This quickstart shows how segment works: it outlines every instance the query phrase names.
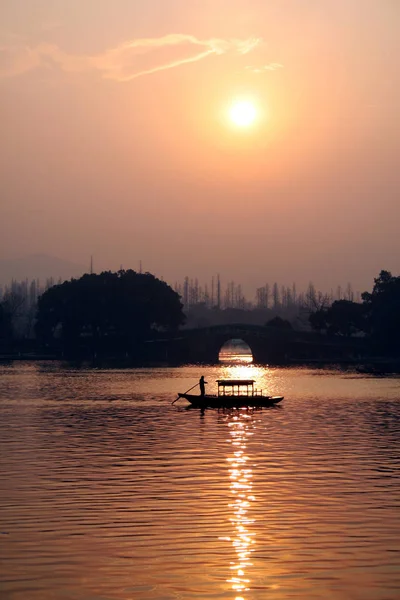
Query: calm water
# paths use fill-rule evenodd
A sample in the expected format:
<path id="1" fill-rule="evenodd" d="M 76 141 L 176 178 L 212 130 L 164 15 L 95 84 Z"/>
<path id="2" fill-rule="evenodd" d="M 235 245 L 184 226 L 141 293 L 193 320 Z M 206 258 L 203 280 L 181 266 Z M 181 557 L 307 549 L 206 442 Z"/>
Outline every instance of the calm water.
<path id="1" fill-rule="evenodd" d="M 93 600 L 286 599 L 395 600 L 400 594 L 400 378 L 375 379 L 349 373 L 288 369 L 263 369 L 252 366 L 132 370 L 74 370 L 58 364 L 16 364 L 0 366 L 0 598 L 10 600 Z M 187 391 L 204 372 L 211 392 L 218 377 L 256 377 L 258 386 L 286 398 L 280 407 L 253 412 L 239 411 L 234 413 L 186 410 L 184 401 L 171 405 L 178 391 Z"/>

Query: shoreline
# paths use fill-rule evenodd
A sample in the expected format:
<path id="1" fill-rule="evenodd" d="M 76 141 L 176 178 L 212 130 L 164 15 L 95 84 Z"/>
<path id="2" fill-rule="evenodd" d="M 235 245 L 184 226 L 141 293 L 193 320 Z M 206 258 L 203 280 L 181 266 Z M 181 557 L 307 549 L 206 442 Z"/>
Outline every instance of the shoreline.
<path id="1" fill-rule="evenodd" d="M 168 361 L 153 361 L 137 362 L 129 359 L 108 357 L 91 359 L 87 358 L 73 357 L 66 358 L 53 354 L 43 354 L 23 353 L 0 354 L 0 363 L 9 362 L 32 362 L 55 361 L 79 364 L 83 364 L 88 367 L 99 368 L 97 367 L 132 368 L 163 368 L 180 367 L 185 366 L 185 363 L 172 363 Z M 345 359 L 341 358 L 333 359 L 312 359 L 292 358 L 282 363 L 270 363 L 260 366 L 281 367 L 294 367 L 298 366 L 319 367 L 327 366 L 344 367 L 352 367 L 361 374 L 383 375 L 386 374 L 400 374 L 400 360 L 396 358 L 373 357 L 364 359 Z"/>

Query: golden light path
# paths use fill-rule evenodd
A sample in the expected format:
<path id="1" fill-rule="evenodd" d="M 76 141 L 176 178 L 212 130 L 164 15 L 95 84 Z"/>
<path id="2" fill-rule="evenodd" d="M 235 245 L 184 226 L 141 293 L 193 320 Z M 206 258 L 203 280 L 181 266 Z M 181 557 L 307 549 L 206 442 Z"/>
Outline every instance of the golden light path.
<path id="1" fill-rule="evenodd" d="M 230 493 L 232 501 L 228 505 L 232 516 L 230 518 L 234 531 L 232 536 L 224 539 L 230 541 L 236 552 L 237 560 L 230 563 L 231 576 L 227 580 L 235 594 L 234 600 L 246 600 L 246 593 L 250 591 L 250 579 L 247 571 L 252 566 L 251 555 L 254 550 L 255 540 L 255 532 L 251 530 L 255 520 L 251 516 L 252 504 L 256 499 L 253 493 L 253 470 L 249 464 L 250 458 L 247 452 L 247 441 L 252 436 L 255 426 L 254 415 L 246 409 L 236 411 L 229 416 L 228 424 L 230 436 L 229 440 L 232 447 L 232 452 L 226 459 L 229 465 Z M 229 379 L 253 379 L 259 382 L 263 379 L 268 381 L 269 377 L 268 369 L 249 364 L 237 364 L 228 366 L 223 369 L 223 377 Z"/>
<path id="2" fill-rule="evenodd" d="M 242 594 L 250 589 L 250 581 L 246 575 L 246 570 L 251 566 L 250 557 L 255 542 L 254 538 L 255 534 L 249 528 L 255 521 L 248 516 L 251 504 L 255 499 L 252 493 L 252 470 L 247 464 L 249 458 L 246 453 L 246 438 L 251 434 L 249 430 L 249 419 L 251 423 L 252 416 L 244 411 L 238 411 L 229 424 L 232 445 L 234 449 L 233 455 L 227 458 L 230 467 L 229 471 L 231 483 L 230 488 L 233 502 L 229 506 L 232 510 L 232 516 L 230 520 L 234 528 L 234 534 L 231 541 L 237 555 L 237 561 L 229 565 L 233 575 L 226 581 L 232 585 L 233 592 Z M 245 600 L 243 595 L 235 596 L 235 600 Z"/>

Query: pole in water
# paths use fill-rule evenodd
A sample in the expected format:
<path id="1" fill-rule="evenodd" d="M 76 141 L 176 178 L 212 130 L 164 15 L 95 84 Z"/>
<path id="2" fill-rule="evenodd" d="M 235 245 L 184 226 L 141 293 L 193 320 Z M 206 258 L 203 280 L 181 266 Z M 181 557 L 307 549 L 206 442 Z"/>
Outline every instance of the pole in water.
<path id="1" fill-rule="evenodd" d="M 196 386 L 200 384 L 198 383 L 197 383 L 194 385 L 185 392 L 183 393 L 186 394 L 196 387 Z M 179 394 L 178 397 L 170 404 L 174 404 L 176 401 L 180 399 L 180 398 Z"/>

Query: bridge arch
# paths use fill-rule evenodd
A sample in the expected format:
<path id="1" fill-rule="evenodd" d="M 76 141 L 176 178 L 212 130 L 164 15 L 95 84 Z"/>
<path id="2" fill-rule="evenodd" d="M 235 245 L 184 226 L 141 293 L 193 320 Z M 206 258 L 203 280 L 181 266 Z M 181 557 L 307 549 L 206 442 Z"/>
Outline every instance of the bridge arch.
<path id="1" fill-rule="evenodd" d="M 215 326 L 199 329 L 187 330 L 182 339 L 181 351 L 186 362 L 209 364 L 218 364 L 220 350 L 225 343 L 233 339 L 240 339 L 250 347 L 253 357 L 253 363 L 258 364 L 280 363 L 284 355 L 286 346 L 286 333 L 276 329 L 253 325 L 232 324 Z"/>
<path id="2" fill-rule="evenodd" d="M 268 353 L 268 343 L 264 340 L 261 341 L 254 336 L 237 332 L 229 332 L 218 334 L 211 337 L 207 346 L 207 353 L 212 363 L 219 363 L 219 353 L 221 348 L 232 339 L 240 339 L 250 348 L 252 355 L 252 362 L 256 364 L 269 362 L 266 357 Z"/>
<path id="3" fill-rule="evenodd" d="M 219 351 L 219 362 L 228 363 L 245 363 L 249 364 L 253 362 L 253 353 L 251 347 L 243 339 L 239 338 L 231 338 L 225 342 L 222 346 Z"/>

